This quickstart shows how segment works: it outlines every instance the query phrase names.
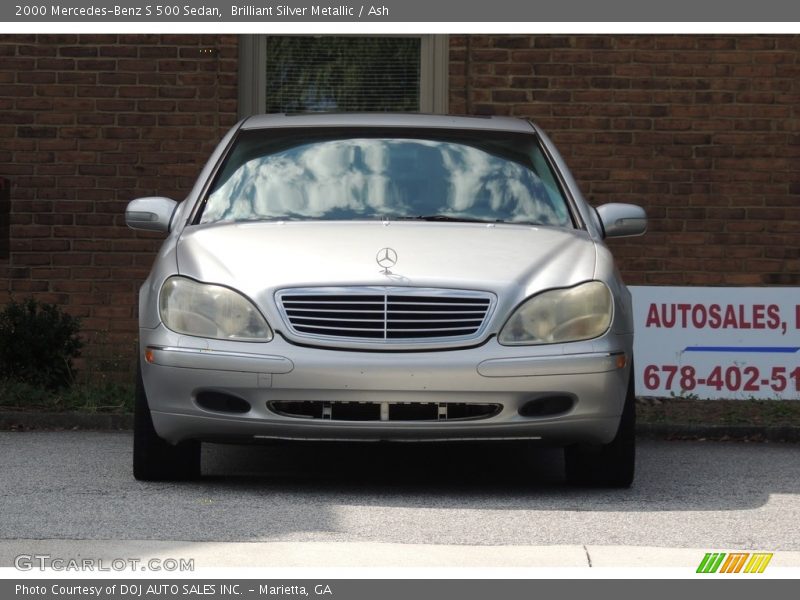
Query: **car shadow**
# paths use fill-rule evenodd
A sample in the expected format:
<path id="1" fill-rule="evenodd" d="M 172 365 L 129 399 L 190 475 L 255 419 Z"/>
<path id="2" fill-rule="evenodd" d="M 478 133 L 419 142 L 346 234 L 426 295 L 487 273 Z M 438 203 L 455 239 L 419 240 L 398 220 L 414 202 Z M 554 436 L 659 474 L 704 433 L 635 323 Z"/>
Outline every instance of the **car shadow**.
<path id="1" fill-rule="evenodd" d="M 379 496 L 384 505 L 413 507 L 427 505 L 437 495 L 453 506 L 465 508 L 544 509 L 666 511 L 758 508 L 767 502 L 771 492 L 800 494 L 800 470 L 797 459 L 798 445 L 639 440 L 636 479 L 631 489 L 580 488 L 566 484 L 563 473 L 563 451 L 523 442 L 377 443 L 276 442 L 265 446 L 204 445 L 204 480 L 243 491 L 270 489 L 285 492 L 313 491 L 315 496 L 346 497 L 357 503 Z"/>
<path id="2" fill-rule="evenodd" d="M 204 444 L 204 478 L 243 483 L 267 483 L 271 485 L 302 486 L 308 485 L 333 491 L 386 489 L 387 484 L 405 492 L 416 491 L 447 494 L 453 491 L 484 490 L 489 483 L 496 488 L 516 491 L 563 486 L 563 454 L 561 449 L 536 447 L 524 442 L 436 442 L 414 443 L 390 442 L 276 442 L 265 445 L 236 446 L 219 444 Z"/>

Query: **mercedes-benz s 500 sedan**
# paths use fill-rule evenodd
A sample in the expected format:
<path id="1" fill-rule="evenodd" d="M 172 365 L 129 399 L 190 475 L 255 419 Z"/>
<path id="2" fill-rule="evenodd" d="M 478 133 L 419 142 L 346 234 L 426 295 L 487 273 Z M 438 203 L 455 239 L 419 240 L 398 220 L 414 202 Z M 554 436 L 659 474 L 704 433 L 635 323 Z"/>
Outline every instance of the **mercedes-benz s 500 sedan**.
<path id="1" fill-rule="evenodd" d="M 256 115 L 237 124 L 219 144 L 187 198 L 179 203 L 159 196 L 132 200 L 126 210 L 126 224 L 135 229 L 166 232 L 167 237 L 140 292 L 140 351 L 135 412 L 134 473 L 138 479 L 181 479 L 200 475 L 200 444 L 204 441 L 247 442 L 277 438 L 304 440 L 533 440 L 564 447 L 567 480 L 581 484 L 630 486 L 634 469 L 634 417 L 631 301 L 603 239 L 645 233 L 646 219 L 643 209 L 623 203 L 589 207 L 554 145 L 537 126 L 525 120 L 397 114 Z"/>

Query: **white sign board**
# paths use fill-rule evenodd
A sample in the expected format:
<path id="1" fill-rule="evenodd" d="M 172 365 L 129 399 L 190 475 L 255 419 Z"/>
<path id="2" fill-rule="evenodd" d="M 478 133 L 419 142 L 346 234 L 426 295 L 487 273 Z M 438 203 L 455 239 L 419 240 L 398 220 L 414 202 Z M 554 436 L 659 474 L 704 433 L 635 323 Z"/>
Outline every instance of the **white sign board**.
<path id="1" fill-rule="evenodd" d="M 637 396 L 679 396 L 710 399 L 800 399 L 800 290 L 796 288 L 651 287 L 630 286 L 634 308 L 636 391 Z"/>

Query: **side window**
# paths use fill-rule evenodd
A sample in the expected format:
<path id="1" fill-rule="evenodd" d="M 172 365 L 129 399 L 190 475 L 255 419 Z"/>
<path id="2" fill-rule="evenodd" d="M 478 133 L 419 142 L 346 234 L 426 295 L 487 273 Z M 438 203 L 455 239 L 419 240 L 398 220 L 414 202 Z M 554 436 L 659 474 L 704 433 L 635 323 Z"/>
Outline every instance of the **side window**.
<path id="1" fill-rule="evenodd" d="M 393 36 L 268 36 L 242 35 L 240 39 L 239 108 L 240 116 L 267 112 L 362 111 L 447 113 L 447 37 L 439 35 Z"/>

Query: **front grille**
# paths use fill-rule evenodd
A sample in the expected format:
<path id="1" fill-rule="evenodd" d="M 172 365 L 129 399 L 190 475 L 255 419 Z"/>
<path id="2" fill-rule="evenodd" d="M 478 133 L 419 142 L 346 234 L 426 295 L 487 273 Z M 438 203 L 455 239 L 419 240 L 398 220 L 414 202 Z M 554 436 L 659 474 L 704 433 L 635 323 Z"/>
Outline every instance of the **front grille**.
<path id="1" fill-rule="evenodd" d="M 304 419 L 314 419 L 340 421 L 438 421 L 471 420 L 487 418 L 497 415 L 503 409 L 500 404 L 490 403 L 382 402 L 339 401 L 335 402 L 319 401 L 271 401 L 267 403 L 268 409 L 281 416 Z"/>
<path id="2" fill-rule="evenodd" d="M 289 325 L 296 334 L 324 338 L 384 341 L 412 341 L 448 338 L 468 338 L 477 336 L 483 327 L 492 304 L 492 295 L 482 292 L 422 289 L 370 288 L 284 290 L 278 294 L 278 302 Z"/>

